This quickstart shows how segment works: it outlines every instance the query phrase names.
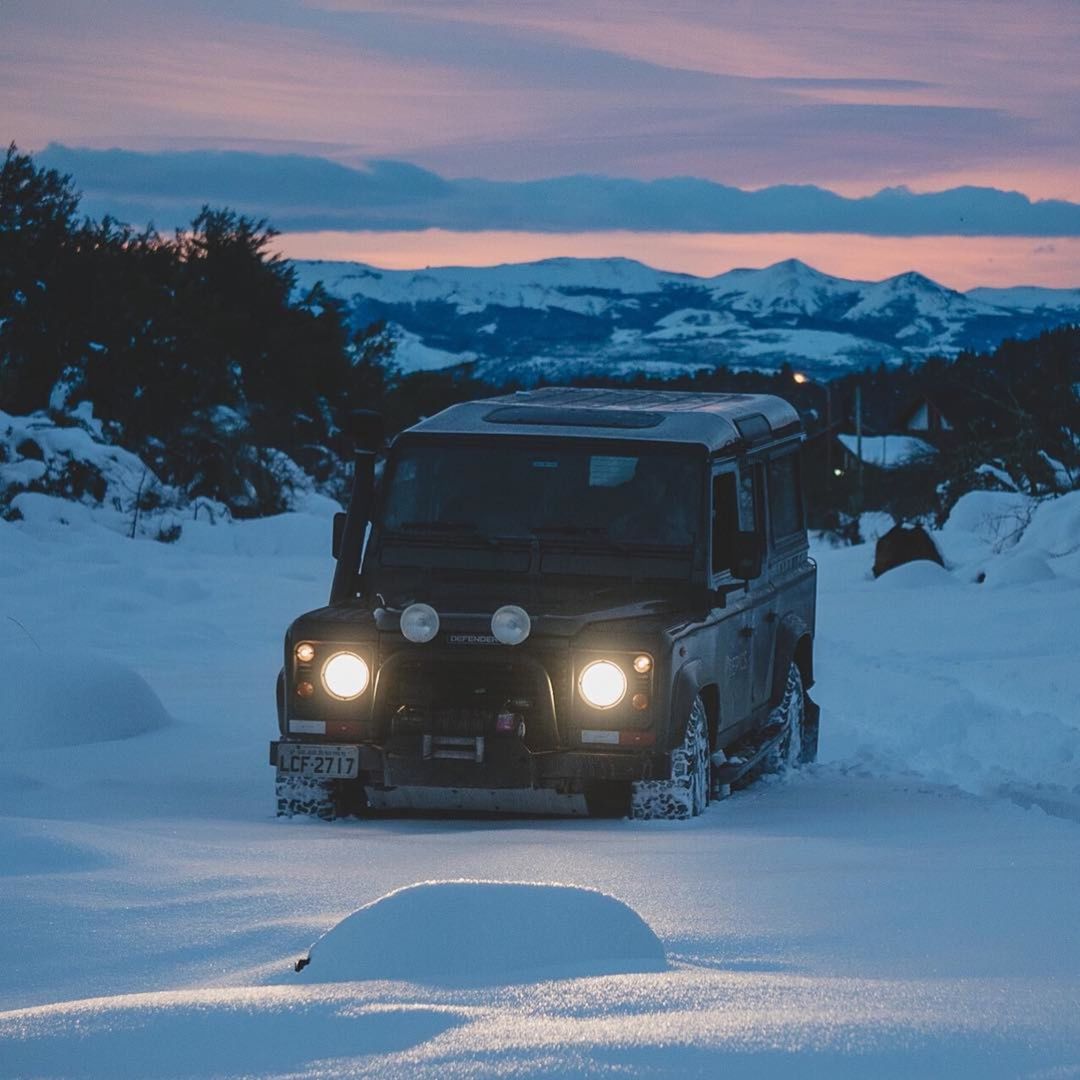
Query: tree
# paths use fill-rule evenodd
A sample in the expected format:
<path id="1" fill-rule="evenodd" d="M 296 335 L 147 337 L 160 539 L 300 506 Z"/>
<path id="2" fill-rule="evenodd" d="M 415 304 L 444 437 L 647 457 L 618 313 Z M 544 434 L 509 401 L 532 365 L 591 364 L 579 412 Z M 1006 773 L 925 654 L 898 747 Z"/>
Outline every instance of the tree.
<path id="1" fill-rule="evenodd" d="M 68 337 L 64 321 L 55 314 L 55 301 L 77 270 L 75 263 L 75 218 L 79 201 L 70 177 L 51 170 L 36 168 L 31 157 L 19 153 L 15 144 L 10 143 L 0 167 L 0 408 L 17 412 L 39 408 L 67 361 Z"/>

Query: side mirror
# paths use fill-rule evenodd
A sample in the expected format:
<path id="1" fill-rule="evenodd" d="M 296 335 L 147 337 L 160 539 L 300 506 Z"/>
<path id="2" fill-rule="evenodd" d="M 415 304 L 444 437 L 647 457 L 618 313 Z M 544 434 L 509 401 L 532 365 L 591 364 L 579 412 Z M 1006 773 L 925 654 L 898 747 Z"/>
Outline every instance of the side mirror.
<path id="1" fill-rule="evenodd" d="M 340 558 L 345 530 L 347 514 L 343 512 L 336 512 L 333 518 L 332 547 L 332 555 L 335 560 Z"/>
<path id="2" fill-rule="evenodd" d="M 754 531 L 738 531 L 734 537 L 734 556 L 732 570 L 733 576 L 739 579 L 748 581 L 758 578 L 762 572 L 762 547 L 760 535 Z"/>
<path id="3" fill-rule="evenodd" d="M 385 425 L 383 415 L 373 410 L 357 409 L 348 414 L 347 431 L 353 442 L 356 452 L 376 452 L 382 448 L 385 438 Z"/>

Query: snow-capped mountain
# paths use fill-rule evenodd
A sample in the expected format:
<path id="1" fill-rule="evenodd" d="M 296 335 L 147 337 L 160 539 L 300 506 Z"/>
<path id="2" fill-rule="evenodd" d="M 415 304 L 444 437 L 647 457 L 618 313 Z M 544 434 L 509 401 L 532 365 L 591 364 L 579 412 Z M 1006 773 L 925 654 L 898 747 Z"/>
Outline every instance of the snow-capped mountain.
<path id="1" fill-rule="evenodd" d="M 331 292 L 345 300 L 357 325 L 385 319 L 398 338 L 397 362 L 404 370 L 433 369 L 474 361 L 476 375 L 494 382 L 556 380 L 584 374 L 673 374 L 719 366 L 770 371 L 785 363 L 826 377 L 859 367 L 993 348 L 1005 338 L 1030 336 L 1080 319 L 1080 290 L 1026 288 L 953 291 L 913 271 L 873 283 L 826 275 L 795 259 L 760 269 L 738 269 L 710 278 L 656 270 L 628 259 L 563 259 L 481 268 L 446 267 L 414 271 L 382 270 L 356 262 L 296 262 L 301 287 L 322 281 Z"/>

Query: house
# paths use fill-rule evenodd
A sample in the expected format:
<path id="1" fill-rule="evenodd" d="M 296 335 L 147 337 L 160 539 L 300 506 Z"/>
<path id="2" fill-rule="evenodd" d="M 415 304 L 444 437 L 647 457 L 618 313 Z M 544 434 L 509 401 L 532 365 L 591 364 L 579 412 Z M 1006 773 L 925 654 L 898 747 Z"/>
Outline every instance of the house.
<path id="1" fill-rule="evenodd" d="M 929 464 L 931 459 L 937 455 L 938 450 L 926 440 L 912 435 L 900 434 L 863 435 L 861 441 L 861 457 L 863 465 L 877 469 L 887 471 Z M 859 438 L 853 434 L 838 434 L 837 440 L 842 448 L 842 468 L 847 471 L 857 468 L 859 460 Z"/>
<path id="2" fill-rule="evenodd" d="M 954 427 L 937 402 L 924 396 L 915 400 L 904 410 L 899 415 L 895 426 L 898 431 L 936 441 L 954 431 Z"/>

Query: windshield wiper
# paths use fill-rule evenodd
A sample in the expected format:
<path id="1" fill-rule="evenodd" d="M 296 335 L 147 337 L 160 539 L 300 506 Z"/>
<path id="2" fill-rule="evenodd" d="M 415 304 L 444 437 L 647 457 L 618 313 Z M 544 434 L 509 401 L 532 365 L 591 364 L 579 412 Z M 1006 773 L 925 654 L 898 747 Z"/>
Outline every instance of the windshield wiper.
<path id="1" fill-rule="evenodd" d="M 585 538 L 593 544 L 598 543 L 610 550 L 623 554 L 660 554 L 687 550 L 691 545 L 689 541 L 683 544 L 659 542 L 651 539 L 631 540 L 611 536 L 607 528 L 600 526 L 591 526 L 568 523 L 531 526 L 532 532 L 538 537 L 550 536 L 556 539 L 563 538 L 570 540 Z"/>
<path id="2" fill-rule="evenodd" d="M 463 521 L 433 521 L 415 520 L 401 523 L 398 528 L 409 531 L 422 532 L 462 532 L 475 535 L 479 530 L 475 523 Z"/>
<path id="3" fill-rule="evenodd" d="M 449 538 L 460 538 L 494 547 L 510 544 L 524 545 L 529 543 L 530 536 L 495 536 L 482 532 L 476 524 L 471 522 L 423 521 L 401 522 L 396 528 L 387 530 L 387 536 L 404 539 L 411 539 L 415 536 L 425 534 L 435 534 Z"/>
<path id="4" fill-rule="evenodd" d="M 531 531 L 537 535 L 597 536 L 607 537 L 609 531 L 603 526 L 590 526 L 567 523 L 565 524 L 551 524 L 530 526 Z"/>

